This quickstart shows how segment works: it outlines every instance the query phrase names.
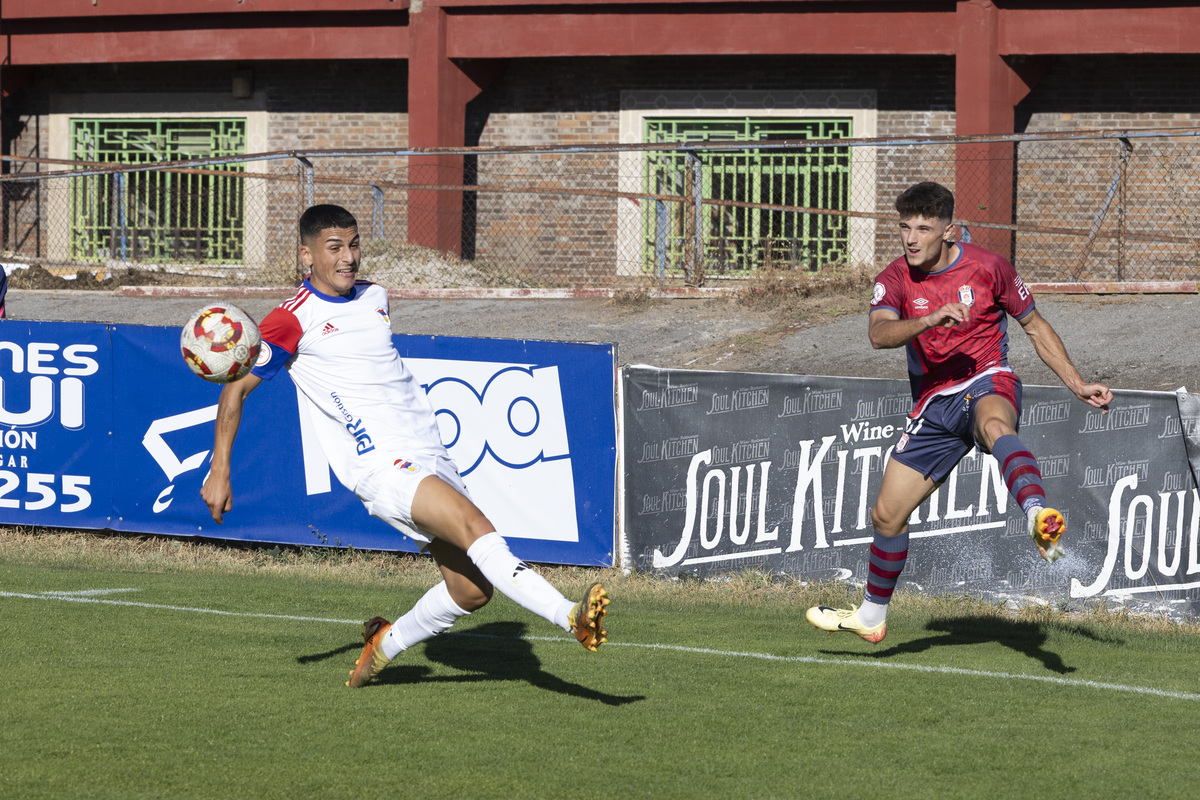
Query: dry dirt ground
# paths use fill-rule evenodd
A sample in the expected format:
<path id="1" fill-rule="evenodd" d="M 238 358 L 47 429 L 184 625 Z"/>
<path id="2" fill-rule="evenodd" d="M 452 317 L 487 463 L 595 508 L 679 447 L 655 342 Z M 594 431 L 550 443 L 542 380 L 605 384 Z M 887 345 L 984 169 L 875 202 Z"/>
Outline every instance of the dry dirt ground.
<path id="1" fill-rule="evenodd" d="M 869 289 L 865 286 L 802 296 L 783 294 L 757 298 L 655 299 L 640 295 L 580 300 L 438 300 L 393 298 L 391 314 L 396 333 L 616 343 L 619 364 L 648 364 L 663 367 L 864 377 L 905 378 L 905 359 L 902 351 L 874 351 L 866 340 L 866 305 Z M 1170 391 L 1182 386 L 1200 392 L 1200 363 L 1195 350 L 1200 337 L 1200 298 L 1196 295 L 1094 296 L 1046 295 L 1037 298 L 1039 310 L 1054 324 L 1084 377 L 1109 383 L 1114 389 Z M 189 297 L 132 297 L 97 286 L 97 291 L 10 288 L 7 304 L 9 320 L 51 320 L 167 326 L 180 325 L 193 311 L 209 301 L 233 301 L 259 319 L 287 295 L 267 297 L 224 296 L 220 290 L 202 290 Z M 1057 378 L 1042 364 L 1016 323 L 1011 323 L 1011 361 L 1027 385 L 1056 384 Z"/>

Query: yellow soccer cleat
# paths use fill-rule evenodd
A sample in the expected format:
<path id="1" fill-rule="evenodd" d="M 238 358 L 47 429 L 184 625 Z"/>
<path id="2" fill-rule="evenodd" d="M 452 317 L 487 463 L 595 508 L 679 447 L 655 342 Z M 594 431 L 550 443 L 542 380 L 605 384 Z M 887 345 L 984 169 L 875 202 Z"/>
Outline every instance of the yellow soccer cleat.
<path id="1" fill-rule="evenodd" d="M 1065 551 L 1059 542 L 1062 535 L 1066 530 L 1066 524 L 1063 515 L 1057 510 L 1050 508 L 1034 507 L 1029 515 L 1030 529 L 1030 534 L 1042 558 L 1050 564 L 1065 555 Z"/>
<path id="2" fill-rule="evenodd" d="M 602 626 L 603 617 L 607 615 L 607 607 L 610 603 L 607 591 L 600 582 L 592 583 L 585 591 L 582 600 L 574 605 L 569 616 L 569 622 L 576 638 L 587 650 L 596 651 L 601 644 L 607 642 L 607 632 Z"/>
<path id="3" fill-rule="evenodd" d="M 355 663 L 355 669 L 349 672 L 350 680 L 344 685 L 354 688 L 362 687 L 380 672 L 392 660 L 383 653 L 381 645 L 383 640 L 392 625 L 389 621 L 380 617 L 375 617 L 365 623 L 363 635 L 365 644 L 361 654 Z"/>
<path id="4" fill-rule="evenodd" d="M 831 633 L 838 632 L 851 632 L 873 644 L 877 644 L 883 640 L 886 635 L 886 620 L 873 627 L 867 627 L 859 619 L 857 606 L 847 609 L 839 609 L 823 606 L 818 606 L 807 609 L 806 618 L 808 622 L 817 628 Z"/>

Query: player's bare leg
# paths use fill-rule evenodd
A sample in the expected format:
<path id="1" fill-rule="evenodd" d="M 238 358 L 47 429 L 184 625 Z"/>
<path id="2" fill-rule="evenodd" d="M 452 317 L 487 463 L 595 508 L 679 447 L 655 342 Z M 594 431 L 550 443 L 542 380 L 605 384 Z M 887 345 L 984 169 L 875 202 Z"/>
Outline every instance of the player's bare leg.
<path id="1" fill-rule="evenodd" d="M 462 549 L 473 564 L 493 587 L 528 610 L 575 634 L 586 649 L 593 650 L 607 639 L 600 625 L 603 610 L 609 601 L 604 586 L 592 586 L 581 603 L 582 613 L 576 613 L 576 605 L 568 600 L 537 572 L 512 554 L 505 540 L 477 507 L 451 485 L 432 475 L 420 483 L 412 501 L 412 519 L 420 529 L 443 541 Z"/>
<path id="2" fill-rule="evenodd" d="M 908 545 L 907 521 L 913 510 L 937 488 L 937 484 L 917 471 L 893 459 L 888 459 L 881 487 L 872 512 L 874 531 L 870 552 L 870 563 L 863 603 L 859 606 L 844 609 L 822 606 L 808 608 L 805 619 L 817 628 L 829 632 L 850 632 L 875 645 L 886 637 L 886 613 L 894 588 L 906 562 Z"/>

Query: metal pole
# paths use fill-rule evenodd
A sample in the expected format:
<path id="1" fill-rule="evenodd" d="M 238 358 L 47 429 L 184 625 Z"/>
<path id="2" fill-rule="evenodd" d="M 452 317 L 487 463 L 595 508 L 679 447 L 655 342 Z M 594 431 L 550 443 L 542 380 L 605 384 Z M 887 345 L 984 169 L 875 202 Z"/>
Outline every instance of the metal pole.
<path id="1" fill-rule="evenodd" d="M 384 221 L 383 217 L 384 203 L 384 194 L 382 188 L 374 184 L 372 186 L 373 198 L 372 221 L 372 239 L 381 239 L 384 234 Z"/>
<path id="2" fill-rule="evenodd" d="M 1117 262 L 1117 281 L 1124 281 L 1125 242 L 1124 238 L 1126 221 L 1126 193 L 1129 161 L 1133 151 L 1133 145 L 1126 137 L 1119 140 L 1121 144 L 1120 159 L 1120 188 L 1118 200 Z"/>
<path id="3" fill-rule="evenodd" d="M 1123 182 L 1128 155 L 1132 150 L 1132 144 L 1126 139 L 1122 139 L 1119 157 L 1118 168 L 1111 181 L 1101 206 L 1093 222 L 1072 279 L 1077 280 L 1083 271 L 1089 258 L 1098 234 L 1115 196 L 1124 189 Z M 1121 273 L 1121 265 L 1118 258 L 1117 273 L 1117 280 L 1122 280 Z M 1123 213 L 1123 205 L 1119 198 L 1118 203 L 1118 212 Z M 1119 226 L 1118 233 L 1118 250 L 1121 245 L 1120 236 L 1122 232 Z"/>
<path id="4" fill-rule="evenodd" d="M 122 262 L 127 262 L 127 217 L 126 186 L 127 174 L 122 172 L 116 174 L 116 182 L 119 226 L 120 252 Z"/>
<path id="5" fill-rule="evenodd" d="M 313 164 L 306 158 L 302 156 L 297 158 L 302 195 L 305 202 L 304 209 L 311 207 L 314 203 L 315 186 Z"/>
<path id="6" fill-rule="evenodd" d="M 693 151 L 687 151 L 687 158 L 692 167 L 693 221 L 693 256 L 691 268 L 693 281 L 697 287 L 704 284 L 703 264 L 704 260 L 702 245 L 703 239 L 702 212 L 702 198 L 703 194 L 702 179 L 702 164 L 698 155 Z"/>
<path id="7" fill-rule="evenodd" d="M 655 269 L 660 290 L 665 283 L 667 243 L 668 239 L 668 216 L 666 204 L 660 200 L 655 200 Z"/>

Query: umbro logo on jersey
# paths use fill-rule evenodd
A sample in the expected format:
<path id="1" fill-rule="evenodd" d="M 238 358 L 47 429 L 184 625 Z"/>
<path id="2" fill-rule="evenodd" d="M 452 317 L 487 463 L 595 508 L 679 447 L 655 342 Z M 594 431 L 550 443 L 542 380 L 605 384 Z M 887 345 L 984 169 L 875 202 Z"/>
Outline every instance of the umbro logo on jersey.
<path id="1" fill-rule="evenodd" d="M 339 329 L 331 323 L 326 323 L 321 330 L 321 335 L 324 336 L 333 333 L 338 332 Z"/>
<path id="2" fill-rule="evenodd" d="M 914 306 L 919 309 L 923 309 L 928 306 L 929 302 L 926 298 L 921 297 L 914 300 L 913 303 Z"/>

